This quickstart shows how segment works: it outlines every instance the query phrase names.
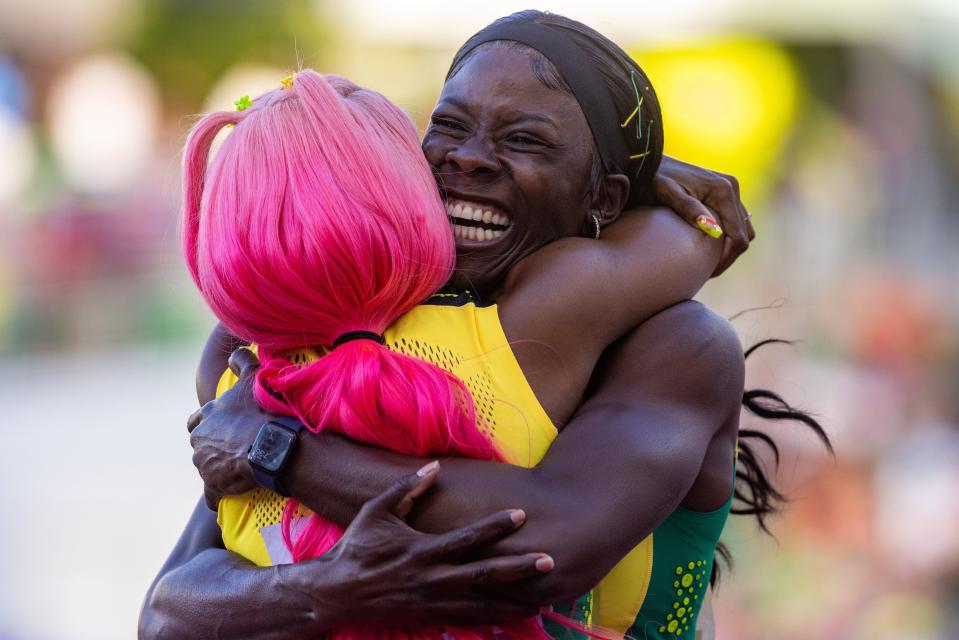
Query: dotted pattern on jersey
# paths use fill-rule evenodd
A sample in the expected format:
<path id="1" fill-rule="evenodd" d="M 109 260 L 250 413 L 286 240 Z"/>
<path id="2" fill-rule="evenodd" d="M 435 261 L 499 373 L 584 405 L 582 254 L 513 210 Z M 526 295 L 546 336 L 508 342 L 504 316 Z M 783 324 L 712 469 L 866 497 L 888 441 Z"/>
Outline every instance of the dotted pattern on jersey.
<path id="1" fill-rule="evenodd" d="M 256 524 L 257 528 L 261 528 L 271 526 L 279 523 L 282 519 L 282 515 L 287 499 L 273 492 L 263 489 L 257 489 L 252 492 L 250 500 L 253 510 L 253 517 Z M 307 513 L 306 508 L 299 504 L 297 510 L 296 517 L 301 517 Z"/>
<path id="2" fill-rule="evenodd" d="M 495 438 L 496 424 L 494 417 L 494 399 L 492 391 L 492 381 L 489 364 L 484 364 L 482 369 L 463 379 L 463 381 L 472 395 L 480 430 L 491 438 Z M 465 360 L 462 356 L 454 351 L 414 339 L 399 338 L 399 340 L 387 343 L 388 348 L 403 354 L 421 359 L 436 365 L 452 373 Z"/>
<path id="3" fill-rule="evenodd" d="M 286 502 L 285 498 L 280 495 L 264 489 L 258 489 L 253 492 L 251 499 L 253 507 L 253 515 L 257 528 L 261 528 L 273 525 L 281 521 L 283 509 Z"/>
<path id="4" fill-rule="evenodd" d="M 483 368 L 463 380 L 472 395 L 480 430 L 491 438 L 495 438 L 496 424 L 494 417 L 494 398 L 492 390 L 493 385 L 489 365 L 484 363 Z M 387 343 L 388 349 L 432 363 L 452 373 L 465 359 L 455 351 L 413 339 L 401 338 L 397 341 Z M 281 521 L 286 499 L 270 491 L 259 489 L 254 491 L 251 500 L 254 518 L 257 528 L 272 526 Z M 304 351 L 293 354 L 290 358 L 294 364 L 304 365 L 311 361 L 315 356 Z M 307 512 L 301 506 L 297 515 L 302 515 Z"/>

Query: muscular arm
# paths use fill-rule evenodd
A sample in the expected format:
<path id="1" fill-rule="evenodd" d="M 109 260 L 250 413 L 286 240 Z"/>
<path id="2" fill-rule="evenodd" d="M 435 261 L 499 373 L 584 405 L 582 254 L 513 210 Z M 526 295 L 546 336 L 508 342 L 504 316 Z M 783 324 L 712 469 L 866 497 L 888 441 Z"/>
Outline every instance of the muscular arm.
<path id="1" fill-rule="evenodd" d="M 730 497 L 732 478 L 731 464 L 743 382 L 743 364 L 740 343 L 728 323 L 697 303 L 683 303 L 658 314 L 618 343 L 599 365 L 595 392 L 560 435 L 539 467 L 532 469 L 465 459 L 443 460 L 444 473 L 434 492 L 421 501 L 412 515 L 415 527 L 429 531 L 445 530 L 508 505 L 524 508 L 529 516 L 523 529 L 495 549 L 541 549 L 555 558 L 556 568 L 548 575 L 520 585 L 499 585 L 497 591 L 530 601 L 553 602 L 575 597 L 588 590 L 623 556 L 681 503 L 703 511 L 718 507 Z M 382 490 L 388 480 L 424 462 L 352 442 L 332 434 L 306 437 L 286 480 L 295 495 L 314 510 L 345 524 L 354 516 L 362 501 Z"/>
<path id="2" fill-rule="evenodd" d="M 564 424 L 578 408 L 591 375 L 606 347 L 658 312 L 693 297 L 708 279 L 721 256 L 722 244 L 683 223 L 672 211 L 660 208 L 630 211 L 608 228 L 600 241 L 573 236 L 551 243 L 513 267 L 497 301 L 501 324 L 527 380 L 543 408 L 556 424 Z"/>
<path id="3" fill-rule="evenodd" d="M 310 590 L 321 591 L 324 572 L 318 571 L 309 590 L 297 581 L 300 572 L 290 575 L 290 566 L 259 568 L 235 554 L 223 549 L 215 516 L 201 501 L 197 505 L 183 534 L 147 593 L 140 616 L 138 637 L 142 639 L 210 639 L 214 638 L 284 640 L 303 637 L 305 629 L 314 629 L 317 636 L 335 621 L 320 619 L 315 606 L 315 595 L 308 595 Z M 203 588 L 212 583 L 216 583 L 216 589 Z"/>

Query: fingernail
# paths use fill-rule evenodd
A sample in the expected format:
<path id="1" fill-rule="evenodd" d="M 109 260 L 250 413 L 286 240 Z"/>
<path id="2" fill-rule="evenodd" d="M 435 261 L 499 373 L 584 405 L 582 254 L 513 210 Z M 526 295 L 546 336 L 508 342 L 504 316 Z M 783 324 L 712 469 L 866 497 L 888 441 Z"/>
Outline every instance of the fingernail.
<path id="1" fill-rule="evenodd" d="M 722 236 L 723 232 L 721 228 L 713 217 L 705 215 L 701 215 L 696 218 L 696 225 L 701 231 L 714 238 L 718 238 Z"/>
<path id="2" fill-rule="evenodd" d="M 548 555 L 544 555 L 536 560 L 535 565 L 536 569 L 542 572 L 546 572 L 551 570 L 554 568 L 555 564 L 554 560 Z"/>
<path id="3" fill-rule="evenodd" d="M 554 609 L 552 605 L 547 605 L 542 607 L 541 606 L 540 613 L 543 614 L 552 613 Z"/>
<path id="4" fill-rule="evenodd" d="M 510 517 L 512 521 L 516 526 L 522 524 L 525 520 L 526 514 L 522 509 L 511 510 Z"/>
<path id="5" fill-rule="evenodd" d="M 438 461 L 434 460 L 419 469 L 415 474 L 420 477 L 424 477 L 430 474 L 440 466 Z"/>

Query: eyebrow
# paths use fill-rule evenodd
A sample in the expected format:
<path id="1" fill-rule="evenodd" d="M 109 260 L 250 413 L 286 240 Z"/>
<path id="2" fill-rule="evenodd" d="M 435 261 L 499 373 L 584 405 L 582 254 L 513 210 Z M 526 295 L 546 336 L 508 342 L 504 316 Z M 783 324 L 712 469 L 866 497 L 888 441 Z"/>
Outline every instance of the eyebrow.
<path id="1" fill-rule="evenodd" d="M 562 129 L 559 125 L 553 118 L 541 113 L 518 110 L 512 110 L 508 119 L 510 124 L 522 121 L 529 121 L 540 122 L 549 125 L 558 130 Z M 470 109 L 466 103 L 454 97 L 448 97 L 440 101 L 439 105 L 447 104 L 451 106 L 468 112 Z"/>

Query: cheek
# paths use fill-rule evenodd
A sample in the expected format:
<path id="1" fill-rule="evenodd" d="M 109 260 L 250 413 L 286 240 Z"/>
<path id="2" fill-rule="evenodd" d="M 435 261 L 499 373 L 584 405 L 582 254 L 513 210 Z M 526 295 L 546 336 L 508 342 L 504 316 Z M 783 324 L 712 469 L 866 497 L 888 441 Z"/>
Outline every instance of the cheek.
<path id="1" fill-rule="evenodd" d="M 563 172 L 530 175 L 526 176 L 524 191 L 532 213 L 531 228 L 540 232 L 544 238 L 554 239 L 565 236 L 578 234 L 584 217 L 587 213 L 584 195 L 587 187 L 572 179 Z"/>

